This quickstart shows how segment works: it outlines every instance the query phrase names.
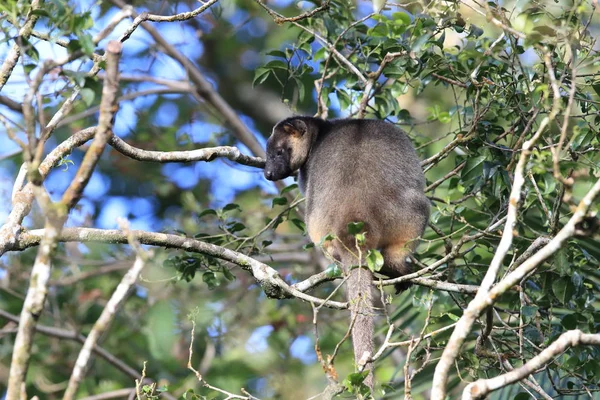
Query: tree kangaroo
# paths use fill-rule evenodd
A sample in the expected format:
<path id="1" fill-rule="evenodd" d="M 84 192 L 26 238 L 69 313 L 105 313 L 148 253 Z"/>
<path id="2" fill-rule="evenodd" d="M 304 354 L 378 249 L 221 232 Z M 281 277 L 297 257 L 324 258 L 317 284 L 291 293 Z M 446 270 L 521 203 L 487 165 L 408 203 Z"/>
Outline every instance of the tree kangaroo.
<path id="1" fill-rule="evenodd" d="M 377 249 L 382 252 L 384 263 L 381 273 L 390 277 L 397 277 L 412 272 L 406 257 L 417 247 L 416 239 L 424 232 L 429 216 L 429 202 L 424 193 L 425 179 L 416 153 L 409 139 L 403 131 L 392 124 L 383 121 L 346 119 L 330 120 L 302 116 L 285 119 L 276 125 L 267 143 L 267 157 L 264 175 L 269 180 L 283 179 L 300 169 L 299 184 L 307 199 L 306 220 L 310 240 L 318 244 L 325 235 L 333 233 L 338 239 L 326 243 L 325 250 L 333 257 L 341 262 L 348 277 L 347 288 L 353 322 L 352 338 L 356 364 L 365 363 L 373 353 L 374 324 L 372 314 L 372 272 L 366 268 L 349 268 L 359 264 L 355 239 L 348 231 L 347 225 L 352 222 L 363 222 L 366 241 L 360 250 Z M 365 366 L 370 371 L 364 383 L 373 388 L 372 362 Z"/>

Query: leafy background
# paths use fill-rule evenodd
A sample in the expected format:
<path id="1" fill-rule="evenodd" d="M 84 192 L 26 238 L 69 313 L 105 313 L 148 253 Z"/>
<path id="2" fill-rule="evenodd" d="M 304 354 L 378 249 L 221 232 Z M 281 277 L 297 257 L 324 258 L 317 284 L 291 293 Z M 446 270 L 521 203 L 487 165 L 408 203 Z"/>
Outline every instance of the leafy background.
<path id="1" fill-rule="evenodd" d="M 334 45 L 362 74 L 375 73 L 387 54 L 398 53 L 376 78 L 365 116 L 397 123 L 407 131 L 423 160 L 434 160 L 424 166 L 428 184 L 440 183 L 428 192 L 432 202 L 431 227 L 426 232 L 416 258 L 428 265 L 442 258 L 461 237 L 482 232 L 505 214 L 516 160 L 522 141 L 550 111 L 554 96 L 543 54 L 549 54 L 560 89 L 560 113 L 531 155 L 514 247 L 505 265 L 524 251 L 536 237 L 555 234 L 599 173 L 600 73 L 598 10 L 592 1 L 426 2 L 391 4 L 381 14 L 372 14 L 372 3 L 331 0 L 326 11 L 294 23 L 277 24 L 260 3 L 227 0 L 219 2 L 200 17 L 182 22 L 155 24 L 156 29 L 199 67 L 263 146 L 274 123 L 290 114 L 328 113 L 328 118 L 357 116 L 366 87 L 352 70 L 332 56 L 326 43 Z M 153 261 L 101 344 L 138 371 L 147 360 L 146 373 L 177 396 L 190 390 L 213 397 L 186 368 L 192 318 L 197 321 L 194 360 L 210 384 L 236 392 L 242 387 L 260 398 L 306 398 L 322 391 L 327 382 L 315 356 L 312 308 L 300 301 L 268 299 L 244 271 L 226 266 L 207 256 L 157 248 Z M 116 217 L 128 217 L 133 228 L 189 235 L 250 254 L 273 265 L 289 282 L 299 281 L 327 265 L 308 244 L 300 218 L 278 188 L 263 179 L 261 170 L 218 159 L 209 163 L 143 164 L 108 149 L 67 226 L 116 227 Z M 593 236 L 574 240 L 521 285 L 526 300 L 516 290 L 505 295 L 495 307 L 493 341 L 484 352 L 474 349 L 480 323 L 460 358 L 450 386 L 501 373 L 499 353 L 519 365 L 517 328 L 521 318 L 525 340 L 522 355 L 529 358 L 567 329 L 599 331 L 598 293 L 600 248 Z M 141 28 L 125 42 L 122 69 L 122 97 L 113 132 L 136 147 L 167 151 L 231 144 L 250 154 L 215 110 L 191 94 L 168 89 L 156 79 L 188 81 L 186 72 Z M 130 250 L 117 244 L 61 244 L 56 258 L 47 308 L 39 323 L 87 333 L 134 256 Z M 89 56 L 122 33 L 129 23 L 124 22 L 95 49 L 91 40 L 119 9 L 108 2 L 49 0 L 35 30 L 49 34 L 50 40 L 30 38 L 31 47 L 1 94 L 21 102 L 30 75 L 42 60 L 81 50 Z M 96 124 L 102 79 L 85 76 L 93 62 L 84 56 L 49 77 L 43 85 L 43 114 L 51 116 L 78 83 L 84 88 L 70 115 L 46 145 L 48 151 L 77 131 Z M 393 339 L 404 340 L 420 332 L 430 307 L 429 331 L 448 325 L 460 316 L 471 296 L 416 287 L 392 300 L 390 319 L 399 328 Z M 538 379 L 551 396 L 595 396 L 600 375 L 599 349 L 583 346 L 560 355 Z M 30 370 L 27 393 L 50 399 L 60 397 L 80 344 L 37 334 Z M 438 280 L 479 285 L 498 243 L 501 231 L 494 229 L 461 247 L 456 258 L 436 271 Z M 19 315 L 35 250 L 1 256 L 0 309 Z M 6 135 L 0 136 L 0 222 L 9 214 L 11 186 L 22 160 L 18 147 Z M 133 385 L 130 378 L 97 357 L 80 391 L 81 397 Z M 450 331 L 417 348 L 410 363 L 417 369 L 431 352 L 430 363 L 414 378 L 413 398 L 426 398 L 435 362 Z M 390 399 L 403 392 L 405 351 L 397 348 L 378 364 L 377 376 Z M 347 330 L 347 313 L 323 309 L 319 314 L 319 345 L 329 355 Z M 553 175 L 551 147 L 557 143 L 571 88 L 576 85 L 565 151 L 561 154 L 560 173 L 577 177 L 573 188 L 566 187 Z M 12 0 L 2 4 L 0 54 L 6 54 L 28 4 Z M 57 200 L 74 176 L 83 153 L 76 150 L 44 183 Z M 168 15 L 197 8 L 196 2 L 133 1 L 135 9 Z M 7 321 L 0 338 L 0 387 L 6 382 L 15 328 Z M 321 4 L 280 0 L 268 3 L 267 8 L 291 17 Z M 342 379 L 353 371 L 350 350 L 346 343 L 335 365 Z M 494 398 L 531 398 L 516 385 Z M 26 227 L 40 227 L 44 218 L 36 208 L 26 220 Z M 1 112 L 18 125 L 23 117 L 2 102 Z M 525 39 L 509 33 L 499 40 L 502 30 L 493 20 L 526 34 Z M 286 180 L 291 199 L 301 196 L 292 179 Z M 326 284 L 313 293 L 324 298 L 334 287 Z M 69 49 L 57 45 L 57 39 L 69 40 Z M 381 320 L 380 341 L 387 330 Z M 82 273 L 104 271 L 83 279 Z"/>

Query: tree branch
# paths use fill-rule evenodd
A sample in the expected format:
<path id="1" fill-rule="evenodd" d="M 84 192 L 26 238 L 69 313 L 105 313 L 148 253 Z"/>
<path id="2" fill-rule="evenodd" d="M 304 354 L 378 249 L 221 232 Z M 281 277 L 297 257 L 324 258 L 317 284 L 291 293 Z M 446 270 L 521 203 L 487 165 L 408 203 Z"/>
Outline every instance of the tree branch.
<path id="1" fill-rule="evenodd" d="M 205 254 L 237 265 L 246 271 L 250 272 L 269 297 L 281 299 L 295 297 L 301 300 L 336 309 L 348 309 L 347 303 L 321 299 L 304 293 L 284 281 L 276 270 L 267 265 L 241 253 L 222 247 L 190 238 L 177 235 L 134 230 L 130 231 L 140 243 L 144 244 L 178 249 Z M 90 228 L 64 228 L 57 241 L 66 242 L 81 242 L 128 243 L 127 237 L 121 230 L 106 230 Z M 19 235 L 15 246 L 9 250 L 22 250 L 29 247 L 39 245 L 44 235 L 44 229 L 25 231 Z"/>
<path id="2" fill-rule="evenodd" d="M 432 400 L 443 400 L 446 396 L 446 384 L 450 368 L 453 364 L 476 319 L 484 309 L 495 301 L 496 297 L 491 297 L 489 291 L 497 276 L 505 256 L 511 247 L 516 226 L 518 205 L 521 197 L 521 189 L 525 181 L 524 174 L 526 163 L 534 145 L 546 127 L 556 116 L 560 109 L 560 97 L 555 97 L 550 114 L 542 120 L 538 129 L 531 139 L 525 142 L 522 147 L 522 151 L 516 168 L 508 206 L 507 219 L 500 242 L 476 296 L 468 305 L 452 334 L 436 367 L 432 387 Z M 553 69 L 550 64 L 550 55 L 545 53 L 544 58 L 546 65 L 550 65 L 548 73 L 551 81 L 555 81 Z M 502 294 L 509 288 L 505 288 Z"/>
<path id="3" fill-rule="evenodd" d="M 99 339 L 107 330 L 124 300 L 127 294 L 136 282 L 141 272 L 145 265 L 145 261 L 139 254 L 133 265 L 124 276 L 112 295 L 87 337 L 75 363 L 63 400 L 70 400 L 74 399 L 89 363 L 91 354 Z"/>
<path id="4" fill-rule="evenodd" d="M 478 399 L 482 398 L 491 392 L 521 380 L 536 372 L 540 368 L 548 364 L 555 357 L 559 355 L 570 347 L 581 345 L 600 345 L 600 334 L 586 334 L 579 330 L 572 330 L 564 333 L 555 341 L 549 346 L 536 356 L 521 366 L 507 373 L 488 379 L 480 379 L 466 386 L 463 392 L 462 399 L 467 400 Z"/>
<path id="5" fill-rule="evenodd" d="M 84 159 L 75 179 L 64 194 L 62 203 L 52 204 L 45 190 L 40 186 L 42 182 L 36 174 L 32 174 L 32 188 L 46 214 L 45 229 L 31 273 L 30 284 L 22 310 L 18 332 L 14 344 L 8 384 L 7 399 L 17 399 L 26 377 L 36 323 L 43 309 L 47 294 L 53 253 L 56 247 L 57 239 L 60 234 L 66 220 L 69 210 L 78 200 L 109 137 L 112 118 L 116 110 L 114 102 L 118 86 L 117 77 L 121 43 L 112 41 L 107 46 L 107 73 L 113 77 L 112 81 L 104 86 L 100 119 L 100 124 L 94 140 Z"/>
<path id="6" fill-rule="evenodd" d="M 19 31 L 17 39 L 17 43 L 13 44 L 4 62 L 0 68 L 0 91 L 1 91 L 9 78 L 21 54 L 21 41 L 28 39 L 39 17 L 39 14 L 33 12 L 38 10 L 43 2 L 43 0 L 32 0 L 30 8 L 26 17 L 25 23 Z"/>

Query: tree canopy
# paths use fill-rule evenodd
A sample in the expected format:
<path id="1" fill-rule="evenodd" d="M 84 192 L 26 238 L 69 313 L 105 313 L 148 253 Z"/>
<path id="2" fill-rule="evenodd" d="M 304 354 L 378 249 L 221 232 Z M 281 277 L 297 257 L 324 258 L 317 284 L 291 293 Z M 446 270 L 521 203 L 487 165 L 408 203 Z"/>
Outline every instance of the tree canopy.
<path id="1" fill-rule="evenodd" d="M 406 3 L 333 0 L 313 1 L 132 1 L 6 0 L 0 8 L 0 178 L 0 321 L 0 390 L 7 399 L 195 398 L 248 399 L 353 398 L 458 399 L 600 398 L 600 247 L 598 243 L 600 176 L 600 11 L 597 1 L 413 1 Z M 323 118 L 371 118 L 389 121 L 406 131 L 422 161 L 431 207 L 430 222 L 413 257 L 418 272 L 396 279 L 377 278 L 375 377 L 377 384 L 372 394 L 362 382 L 366 374 L 354 365 L 349 342 L 349 307 L 344 295 L 342 269 L 306 237 L 303 196 L 294 177 L 275 184 L 263 179 L 264 146 L 274 124 L 290 115 L 313 115 Z M 381 253 L 372 248 L 365 266 L 376 272 L 381 266 Z M 411 288 L 395 296 L 394 283 L 411 282 Z"/>

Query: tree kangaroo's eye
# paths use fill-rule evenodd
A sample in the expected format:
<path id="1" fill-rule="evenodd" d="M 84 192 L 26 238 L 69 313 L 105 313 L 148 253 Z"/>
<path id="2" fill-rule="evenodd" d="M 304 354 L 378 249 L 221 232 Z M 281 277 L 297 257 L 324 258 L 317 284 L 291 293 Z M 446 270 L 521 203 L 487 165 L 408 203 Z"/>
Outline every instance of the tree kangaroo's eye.
<path id="1" fill-rule="evenodd" d="M 284 153 L 284 149 L 282 148 L 278 148 L 276 154 L 278 156 L 282 156 Z"/>

